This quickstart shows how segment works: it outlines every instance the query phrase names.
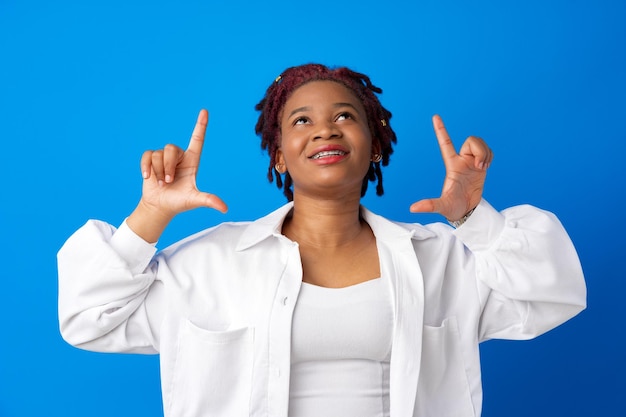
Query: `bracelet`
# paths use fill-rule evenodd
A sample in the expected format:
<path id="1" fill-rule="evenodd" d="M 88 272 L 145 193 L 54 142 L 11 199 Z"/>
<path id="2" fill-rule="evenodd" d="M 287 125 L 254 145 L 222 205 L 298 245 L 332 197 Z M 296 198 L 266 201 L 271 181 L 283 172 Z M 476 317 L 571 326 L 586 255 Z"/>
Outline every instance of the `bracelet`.
<path id="1" fill-rule="evenodd" d="M 462 218 L 458 219 L 460 220 L 452 221 L 448 220 L 449 224 L 456 228 L 460 227 L 463 224 L 467 221 L 472 214 L 476 208 L 476 207 L 467 212 Z"/>

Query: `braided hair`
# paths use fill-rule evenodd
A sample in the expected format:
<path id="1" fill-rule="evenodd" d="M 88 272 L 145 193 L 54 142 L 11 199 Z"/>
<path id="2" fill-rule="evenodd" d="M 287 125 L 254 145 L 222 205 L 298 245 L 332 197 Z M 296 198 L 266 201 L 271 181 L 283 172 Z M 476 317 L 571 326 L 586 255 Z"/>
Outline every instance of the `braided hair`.
<path id="1" fill-rule="evenodd" d="M 345 67 L 341 67 L 332 69 L 320 64 L 306 64 L 288 68 L 269 86 L 263 98 L 255 107 L 260 113 L 255 129 L 256 134 L 261 137 L 261 148 L 269 153 L 270 159 L 267 176 L 269 181 L 273 182 L 275 174 L 277 188 L 283 188 L 283 192 L 289 201 L 293 200 L 292 179 L 287 171 L 284 182 L 275 167 L 276 163 L 276 152 L 280 146 L 280 120 L 284 105 L 293 92 L 299 87 L 309 82 L 316 81 L 331 81 L 339 83 L 352 91 L 361 102 L 365 110 L 368 122 L 368 126 L 374 140 L 379 145 L 381 157 L 380 161 L 372 161 L 363 182 L 361 190 L 361 196 L 365 195 L 368 185 L 368 181 L 377 181 L 376 194 L 380 196 L 383 192 L 381 164 L 385 167 L 389 162 L 389 157 L 393 152 L 392 143 L 396 143 L 396 136 L 389 122 L 392 114 L 381 105 L 376 94 L 381 94 L 383 90 L 373 85 L 368 76 L 351 70 Z"/>

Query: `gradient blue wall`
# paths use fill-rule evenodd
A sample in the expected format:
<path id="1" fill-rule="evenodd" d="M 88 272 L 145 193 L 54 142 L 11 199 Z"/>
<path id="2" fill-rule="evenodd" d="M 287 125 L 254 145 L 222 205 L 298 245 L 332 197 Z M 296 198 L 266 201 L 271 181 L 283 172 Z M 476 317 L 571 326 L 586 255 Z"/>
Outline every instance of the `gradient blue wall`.
<path id="1" fill-rule="evenodd" d="M 623 416 L 626 366 L 625 242 L 626 228 L 626 6 L 624 1 L 379 1 L 298 3 L 222 1 L 137 2 L 113 0 L 98 2 L 0 0 L 0 228 L 2 235 L 0 342 L 0 417 L 159 416 L 161 411 L 157 356 L 106 355 L 81 351 L 66 345 L 59 336 L 56 309 L 56 252 L 67 237 L 90 217 L 118 224 L 132 209 L 140 194 L 139 158 L 143 150 L 174 142 L 185 146 L 199 108 L 209 108 L 211 117 L 198 185 L 221 196 L 231 207 L 226 216 L 203 209 L 177 217 L 162 239 L 161 246 L 224 220 L 254 219 L 283 203 L 282 195 L 264 179 L 267 163 L 253 130 L 256 116 L 253 106 L 284 67 L 313 61 L 348 66 L 366 73 L 385 90 L 381 100 L 391 111 L 399 142 L 385 175 L 386 196 L 366 196 L 366 206 L 396 220 L 422 222 L 442 220 L 434 215 L 410 215 L 408 205 L 425 196 L 438 196 L 444 172 L 430 123 L 432 113 L 441 113 L 458 145 L 470 133 L 484 137 L 496 153 L 484 195 L 498 209 L 527 202 L 558 213 L 580 253 L 589 288 L 589 310 L 557 329 L 531 342 L 489 342 L 482 345 L 485 394 L 484 416 Z"/>

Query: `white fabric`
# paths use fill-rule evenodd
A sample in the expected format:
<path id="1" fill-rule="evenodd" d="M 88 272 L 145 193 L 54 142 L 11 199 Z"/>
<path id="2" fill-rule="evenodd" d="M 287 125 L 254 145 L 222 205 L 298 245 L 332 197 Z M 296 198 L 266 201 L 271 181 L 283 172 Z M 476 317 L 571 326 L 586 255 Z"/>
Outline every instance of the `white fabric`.
<path id="1" fill-rule="evenodd" d="M 325 288 L 303 283 L 293 314 L 292 332 L 289 417 L 384 417 L 389 415 L 389 362 L 391 350 L 393 323 L 393 313 L 391 292 L 387 280 L 380 278 L 344 288 Z"/>
<path id="2" fill-rule="evenodd" d="M 293 310 L 301 285 L 302 269 L 297 245 L 281 234 L 282 221 L 291 209 L 290 204 L 252 223 L 226 223 L 190 237 L 156 254 L 153 246 L 138 239 L 124 223 L 118 230 L 104 222 L 90 221 L 67 241 L 58 254 L 60 331 L 67 342 L 83 349 L 113 352 L 160 353 L 164 413 L 167 417 L 182 416 L 286 416 L 288 411 L 291 326 Z M 527 339 L 538 335 L 578 314 L 586 305 L 586 290 L 579 260 L 571 241 L 554 215 L 530 206 L 517 206 L 499 213 L 483 200 L 468 221 L 455 231 L 439 222 L 428 226 L 393 223 L 364 209 L 361 213 L 375 234 L 382 272 L 391 278 L 394 307 L 394 331 L 390 368 L 390 414 L 395 417 L 422 416 L 479 416 L 482 402 L 478 342 L 491 338 Z"/>

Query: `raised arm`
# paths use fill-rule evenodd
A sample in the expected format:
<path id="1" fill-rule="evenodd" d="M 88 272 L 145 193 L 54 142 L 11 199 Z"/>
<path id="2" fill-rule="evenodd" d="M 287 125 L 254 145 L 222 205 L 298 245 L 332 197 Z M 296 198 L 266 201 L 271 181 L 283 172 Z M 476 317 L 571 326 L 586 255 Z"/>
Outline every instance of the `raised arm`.
<path id="1" fill-rule="evenodd" d="M 58 253 L 59 293 L 59 325 L 64 339 L 74 346 L 99 351 L 153 353 L 158 351 L 162 317 L 167 306 L 164 281 L 171 281 L 173 277 L 159 269 L 159 262 L 155 260 L 156 249 L 154 245 L 171 219 L 180 212 L 203 206 L 226 211 L 226 205 L 216 196 L 198 191 L 196 184 L 196 178 L 208 120 L 207 111 L 201 110 L 187 150 L 183 150 L 173 145 L 167 145 L 164 149 L 145 152 L 140 163 L 144 179 L 142 196 L 137 208 L 118 229 L 101 221 L 90 220 L 67 240 Z"/>
<path id="2" fill-rule="evenodd" d="M 440 197 L 420 200 L 411 206 L 412 212 L 438 212 L 451 221 L 459 220 L 472 210 L 477 208 L 464 225 L 453 232 L 467 250 L 459 252 L 470 258 L 462 260 L 463 265 L 475 264 L 476 281 L 461 278 L 460 289 L 465 285 L 475 286 L 480 304 L 480 317 L 478 336 L 480 341 L 493 338 L 526 339 L 542 334 L 579 313 L 586 305 L 586 288 L 582 269 L 575 249 L 565 229 L 554 214 L 528 205 L 517 206 L 498 212 L 482 198 L 486 173 L 493 159 L 493 152 L 481 138 L 469 136 L 457 153 L 440 117 L 433 116 L 433 125 L 446 169 L 446 175 Z M 457 298 L 461 299 L 474 290 L 468 290 Z M 441 229 L 441 224 L 434 224 L 434 228 Z"/>

